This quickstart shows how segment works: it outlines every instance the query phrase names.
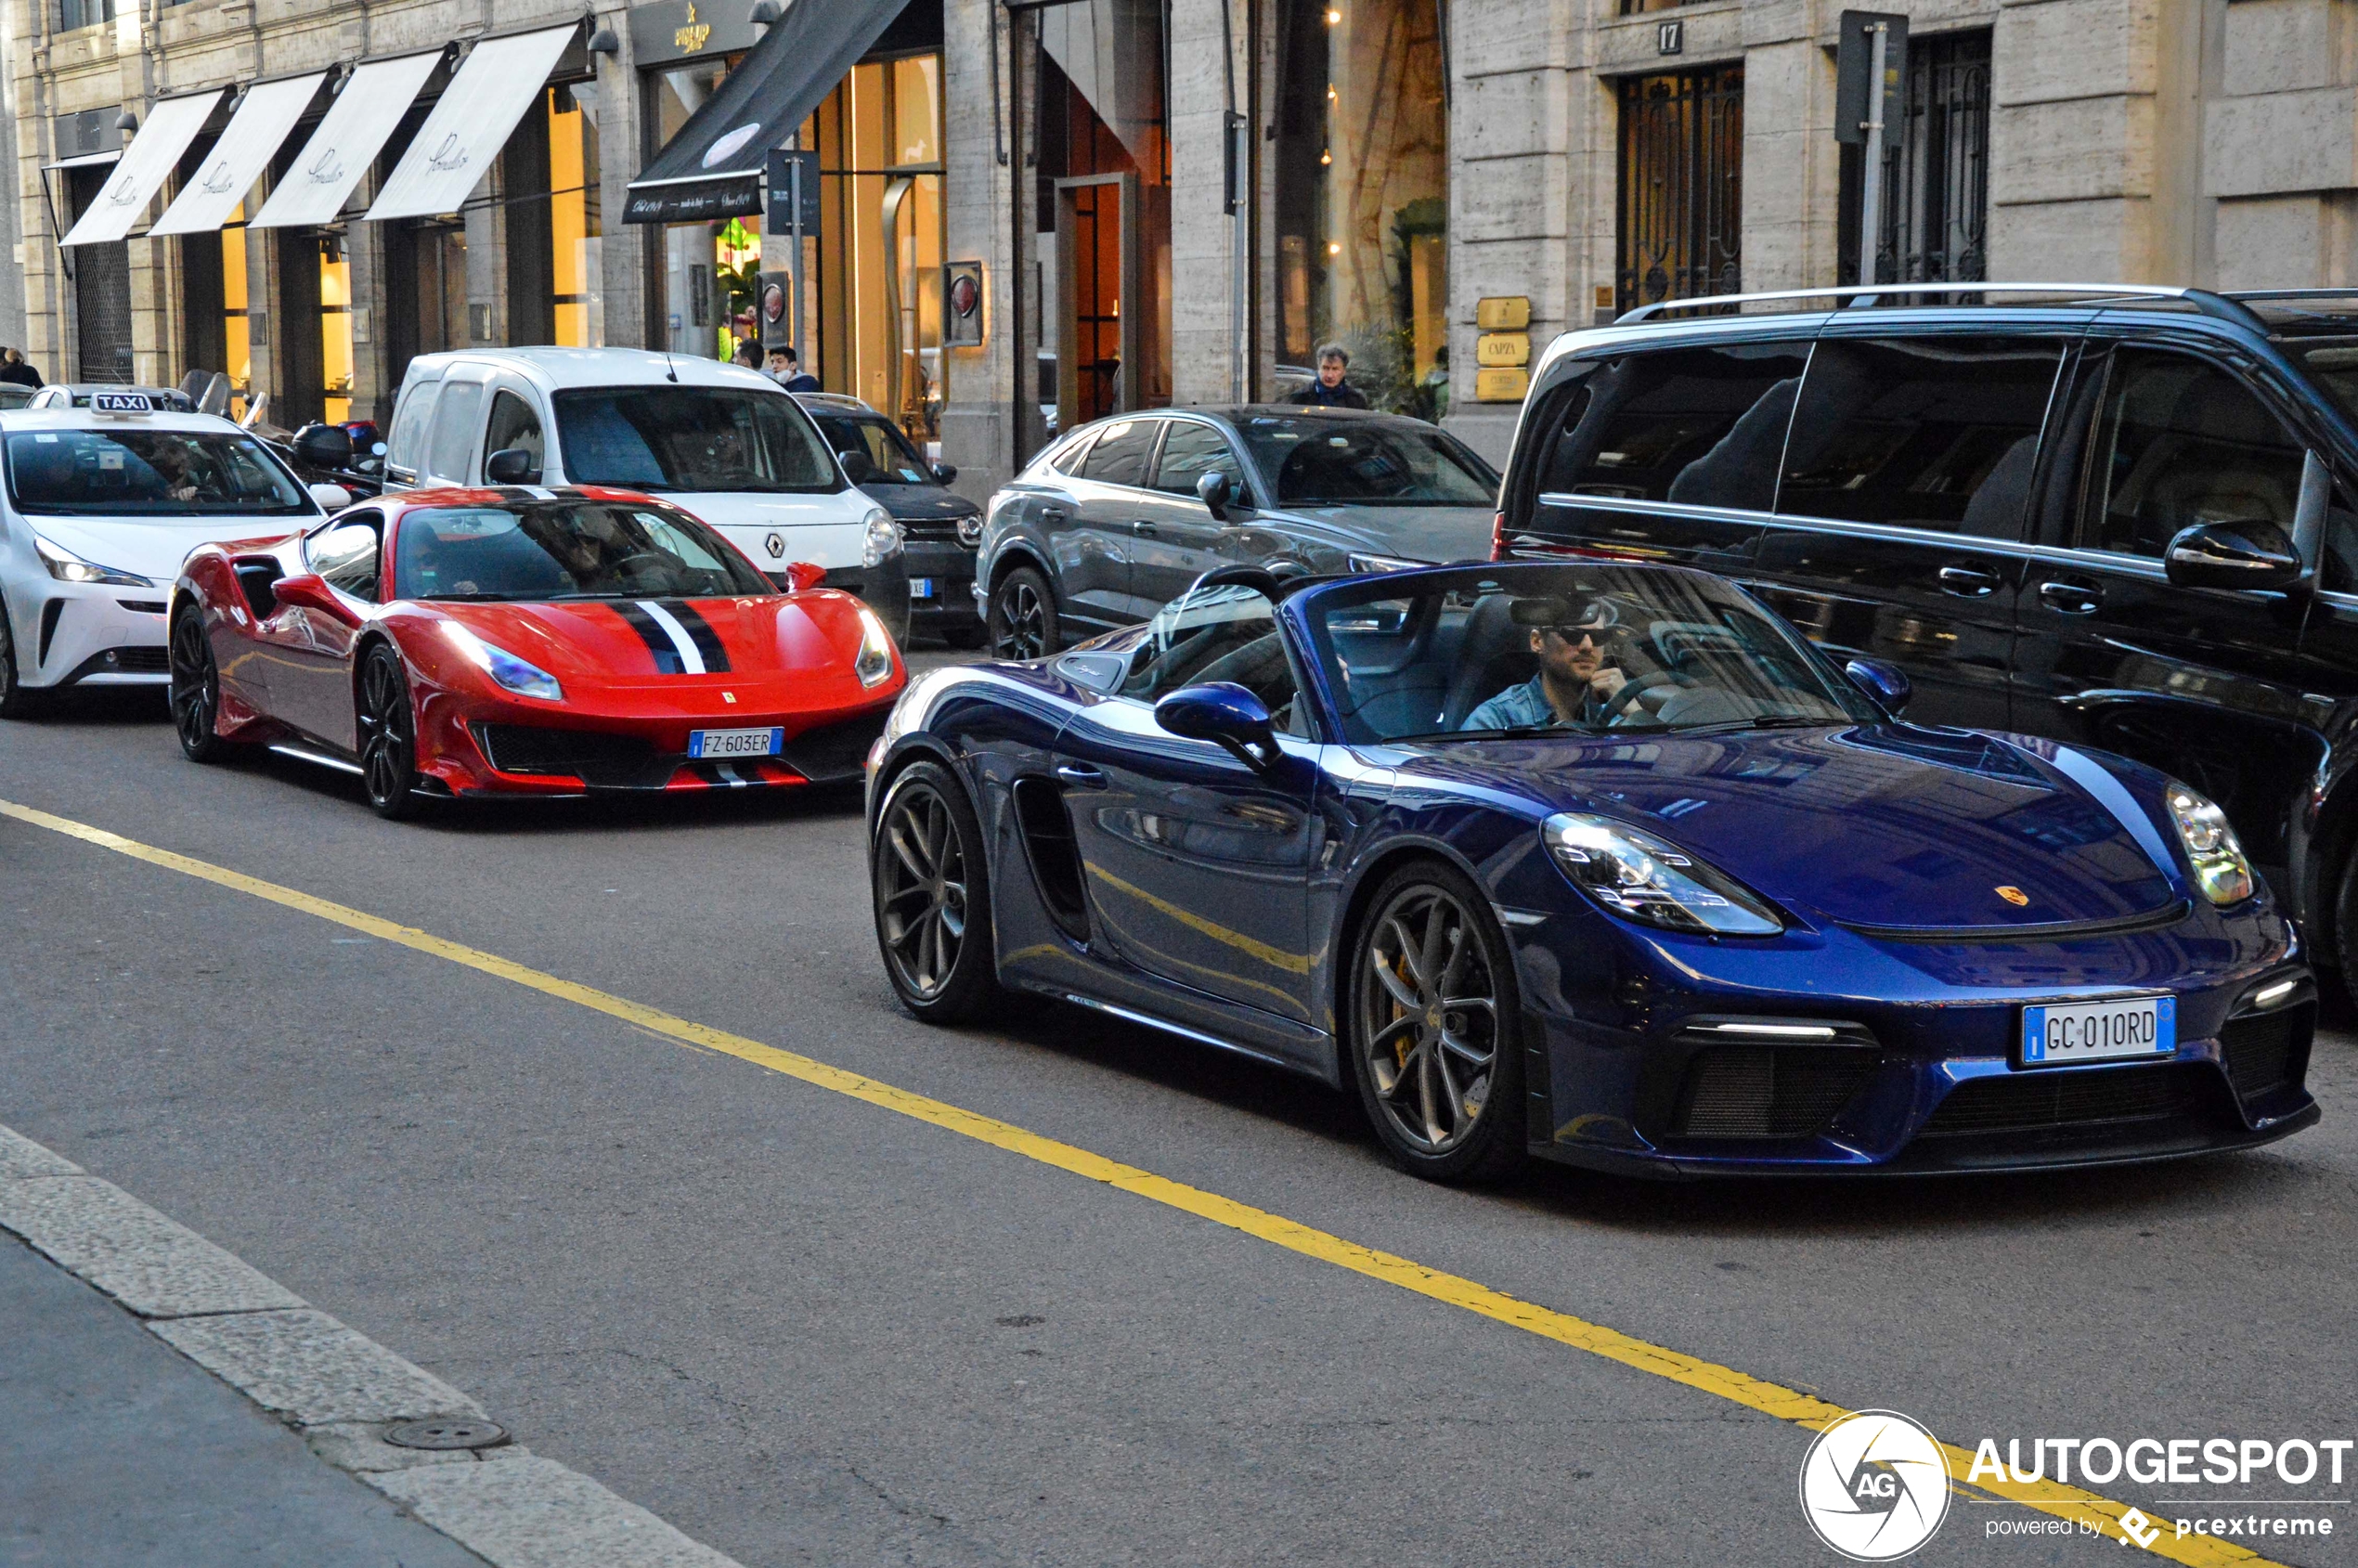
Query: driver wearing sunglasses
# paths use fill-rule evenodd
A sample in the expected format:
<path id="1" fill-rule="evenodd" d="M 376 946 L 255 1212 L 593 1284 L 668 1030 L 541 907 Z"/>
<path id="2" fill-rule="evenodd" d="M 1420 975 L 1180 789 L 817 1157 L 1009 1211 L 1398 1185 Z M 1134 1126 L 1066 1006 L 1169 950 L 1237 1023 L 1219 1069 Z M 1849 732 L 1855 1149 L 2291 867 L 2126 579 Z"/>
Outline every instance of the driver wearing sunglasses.
<path id="1" fill-rule="evenodd" d="M 1461 731 L 1509 731 L 1556 727 L 1601 728 L 1615 721 L 1625 705 L 1617 696 L 1629 679 L 1623 666 L 1628 649 L 1629 628 L 1624 626 L 1619 607 L 1609 598 L 1585 601 L 1525 600 L 1512 605 L 1513 621 L 1529 628 L 1529 646 L 1540 667 L 1530 680 L 1508 688 L 1474 708 L 1460 726 Z"/>

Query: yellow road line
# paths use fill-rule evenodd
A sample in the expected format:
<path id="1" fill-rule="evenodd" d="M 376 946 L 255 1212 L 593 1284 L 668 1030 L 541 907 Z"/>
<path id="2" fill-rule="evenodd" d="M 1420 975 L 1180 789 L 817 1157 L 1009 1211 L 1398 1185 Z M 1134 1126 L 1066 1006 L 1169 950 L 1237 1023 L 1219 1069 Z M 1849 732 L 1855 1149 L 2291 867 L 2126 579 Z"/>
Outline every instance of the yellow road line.
<path id="1" fill-rule="evenodd" d="M 1289 1251 L 1419 1294 L 1805 1428 L 1818 1430 L 1846 1413 L 1843 1406 L 1509 1295 L 1039 1134 L 1007 1122 L 590 988 L 359 910 L 28 807 L 0 799 L 1 815 L 299 912 L 485 973 L 641 1028 L 666 1039 L 732 1056 L 1209 1220 Z M 2109 1538 L 2119 1539 L 2119 1521 L 2131 1507 L 2068 1484 L 1975 1482 L 1973 1487 L 2060 1518 L 2110 1526 Z M 2196 1534 L 2180 1540 L 2166 1527 L 2148 1550 L 2191 1568 L 2235 1564 L 2282 1568 L 2229 1541 Z M 1972 1451 L 1944 1444 L 1952 1479 L 1968 1473 Z"/>

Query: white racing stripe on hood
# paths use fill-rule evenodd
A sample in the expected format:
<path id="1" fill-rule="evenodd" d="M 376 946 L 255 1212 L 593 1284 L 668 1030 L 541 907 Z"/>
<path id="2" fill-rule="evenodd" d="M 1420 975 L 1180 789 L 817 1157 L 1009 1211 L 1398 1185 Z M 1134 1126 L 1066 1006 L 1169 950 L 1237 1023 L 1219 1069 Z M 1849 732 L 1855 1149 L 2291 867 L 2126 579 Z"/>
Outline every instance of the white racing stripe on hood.
<path id="1" fill-rule="evenodd" d="M 682 662 L 683 673 L 696 675 L 707 673 L 704 659 L 693 640 L 680 622 L 654 601 L 633 602 L 665 630 Z"/>

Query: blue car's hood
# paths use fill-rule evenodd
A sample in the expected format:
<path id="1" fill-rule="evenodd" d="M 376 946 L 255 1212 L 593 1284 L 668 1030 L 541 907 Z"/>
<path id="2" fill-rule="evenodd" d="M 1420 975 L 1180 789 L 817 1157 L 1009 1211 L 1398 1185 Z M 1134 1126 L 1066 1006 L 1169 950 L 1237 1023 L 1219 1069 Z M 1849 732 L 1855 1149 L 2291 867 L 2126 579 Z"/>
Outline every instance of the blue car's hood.
<path id="1" fill-rule="evenodd" d="M 2165 909 L 2180 895 L 2156 861 L 2168 853 L 2163 833 L 2112 773 L 2091 758 L 2058 751 L 2061 765 L 2018 746 L 1971 733 L 1895 727 L 1680 735 L 1572 737 L 1415 745 L 1402 760 L 1402 781 L 1435 776 L 1510 790 L 1555 810 L 1596 811 L 1624 820 L 1695 852 L 1770 897 L 1850 926 L 1982 927 L 2113 919 Z M 2002 887 L 2026 898 L 2019 905 L 1999 891 Z"/>

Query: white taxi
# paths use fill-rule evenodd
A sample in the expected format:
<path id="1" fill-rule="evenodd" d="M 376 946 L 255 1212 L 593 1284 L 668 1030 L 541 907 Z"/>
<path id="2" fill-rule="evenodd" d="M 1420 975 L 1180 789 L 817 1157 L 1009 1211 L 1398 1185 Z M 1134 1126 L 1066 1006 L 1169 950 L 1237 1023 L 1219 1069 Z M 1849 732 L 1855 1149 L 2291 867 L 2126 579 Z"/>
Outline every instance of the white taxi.
<path id="1" fill-rule="evenodd" d="M 165 410 L 151 393 L 96 391 L 86 405 L 0 411 L 0 717 L 21 717 L 49 693 L 89 686 L 166 686 L 169 680 L 166 614 L 173 583 L 188 551 L 211 541 L 281 536 L 308 527 L 350 499 L 340 486 L 306 486 L 259 441 L 225 419 Z"/>

